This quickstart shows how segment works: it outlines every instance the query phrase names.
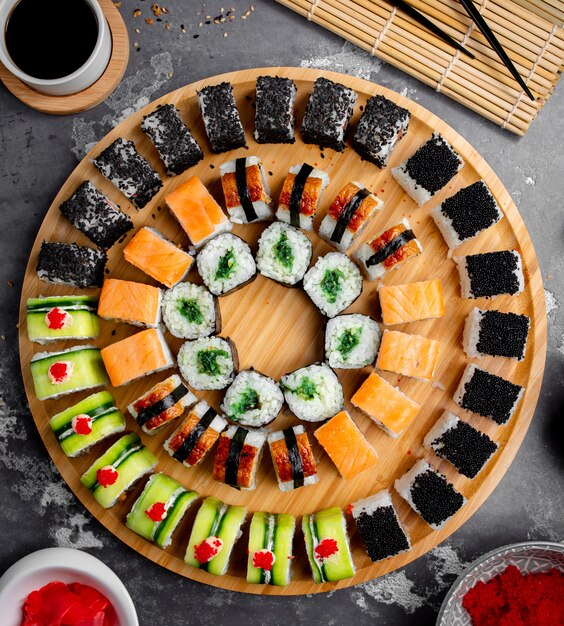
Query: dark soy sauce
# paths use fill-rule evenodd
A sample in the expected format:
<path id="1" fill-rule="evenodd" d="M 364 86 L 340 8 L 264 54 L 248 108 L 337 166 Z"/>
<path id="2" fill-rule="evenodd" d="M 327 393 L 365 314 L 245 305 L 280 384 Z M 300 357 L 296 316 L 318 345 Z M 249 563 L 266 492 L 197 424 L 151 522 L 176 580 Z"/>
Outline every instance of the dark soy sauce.
<path id="1" fill-rule="evenodd" d="M 5 37 L 7 51 L 15 65 L 28 75 L 40 79 L 56 79 L 70 75 L 84 64 L 93 52 L 98 34 L 98 25 L 96 16 L 88 3 L 84 0 L 21 0 L 12 11 L 6 24 Z"/>

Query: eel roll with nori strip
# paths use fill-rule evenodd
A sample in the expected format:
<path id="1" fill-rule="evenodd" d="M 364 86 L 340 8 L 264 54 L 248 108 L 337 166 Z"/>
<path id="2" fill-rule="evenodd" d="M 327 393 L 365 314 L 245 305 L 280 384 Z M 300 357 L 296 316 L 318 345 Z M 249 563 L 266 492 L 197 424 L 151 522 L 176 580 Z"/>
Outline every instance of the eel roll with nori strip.
<path id="1" fill-rule="evenodd" d="M 202 400 L 190 410 L 177 430 L 163 444 L 164 449 L 176 460 L 183 463 L 187 467 L 191 467 L 200 463 L 213 446 L 227 425 L 227 421 L 205 402 Z"/>
<path id="2" fill-rule="evenodd" d="M 296 93 L 296 86 L 292 79 L 275 76 L 259 76 L 256 81 L 256 92 L 255 127 L 254 136 L 257 143 L 294 143 L 294 108 Z"/>
<path id="3" fill-rule="evenodd" d="M 342 252 L 346 252 L 369 223 L 377 211 L 381 210 L 384 203 L 361 184 L 356 182 L 348 182 L 339 192 L 330 206 L 319 228 L 319 235 L 330 244 Z"/>
<path id="4" fill-rule="evenodd" d="M 365 159 L 382 168 L 386 167 L 389 159 L 397 143 L 404 137 L 407 132 L 410 119 L 410 112 L 381 95 L 375 95 L 368 100 L 356 128 L 352 139 L 352 143 L 356 151 Z"/>
<path id="5" fill-rule="evenodd" d="M 36 267 L 38 278 L 48 283 L 60 284 L 73 286 L 78 288 L 101 287 L 104 279 L 104 272 L 107 259 L 106 253 L 98 249 L 94 249 L 84 246 L 80 246 L 75 243 L 52 242 L 44 241 L 41 246 Z"/>
<path id="6" fill-rule="evenodd" d="M 59 208 L 62 214 L 80 231 L 84 234 L 96 245 L 104 249 L 108 249 L 113 245 L 127 232 L 133 228 L 133 223 L 129 216 L 121 211 L 102 193 L 89 181 L 84 181 L 72 196 L 61 204 Z"/>
<path id="7" fill-rule="evenodd" d="M 309 97 L 301 127 L 301 134 L 305 143 L 316 144 L 322 148 L 328 147 L 340 152 L 344 151 L 345 145 L 344 138 L 350 118 L 352 115 L 357 97 L 357 93 L 353 90 L 320 76 L 315 82 L 313 90 Z"/>
<path id="8" fill-rule="evenodd" d="M 232 85 L 226 81 L 217 85 L 208 86 L 197 92 L 200 109 L 206 132 L 212 152 L 220 153 L 246 146 L 245 135 L 234 96 Z"/>
<path id="9" fill-rule="evenodd" d="M 26 309 L 26 322 L 29 340 L 41 344 L 63 339 L 87 339 L 96 338 L 99 334 L 100 328 L 99 319 L 96 313 L 98 299 L 94 296 L 72 295 L 27 298 Z"/>
<path id="10" fill-rule="evenodd" d="M 232 222 L 238 224 L 246 224 L 258 221 L 269 220 L 273 219 L 273 212 L 270 206 L 271 202 L 269 186 L 261 159 L 254 156 L 250 156 L 228 161 L 220 165 L 221 181 L 226 207 Z"/>
<path id="11" fill-rule="evenodd" d="M 128 409 L 130 413 L 146 433 L 152 435 L 181 415 L 185 409 L 194 405 L 197 401 L 196 397 L 183 383 L 178 375 L 173 375 L 155 385 L 144 394 L 129 405 Z"/>
<path id="12" fill-rule="evenodd" d="M 228 427 L 226 431 L 221 433 L 219 442 L 215 455 L 213 473 L 214 480 L 224 483 L 237 489 L 252 490 L 256 488 L 256 474 L 261 458 L 264 445 L 267 438 L 267 433 L 261 430 L 249 430 L 236 425 Z"/>
<path id="13" fill-rule="evenodd" d="M 139 209 L 144 208 L 163 186 L 159 176 L 150 165 L 137 151 L 134 142 L 118 138 L 92 161 L 92 162 L 105 177 L 127 198 Z"/>
<path id="14" fill-rule="evenodd" d="M 277 478 L 280 491 L 290 491 L 300 487 L 314 484 L 318 482 L 317 468 L 307 433 L 302 425 L 298 425 L 268 434 L 268 441 L 271 455 Z"/>
<path id="15" fill-rule="evenodd" d="M 160 106 L 151 113 L 143 117 L 141 128 L 151 140 L 165 166 L 167 175 L 172 176 L 180 174 L 203 159 L 203 152 L 186 125 L 183 121 L 177 108 L 172 104 L 166 104 Z"/>

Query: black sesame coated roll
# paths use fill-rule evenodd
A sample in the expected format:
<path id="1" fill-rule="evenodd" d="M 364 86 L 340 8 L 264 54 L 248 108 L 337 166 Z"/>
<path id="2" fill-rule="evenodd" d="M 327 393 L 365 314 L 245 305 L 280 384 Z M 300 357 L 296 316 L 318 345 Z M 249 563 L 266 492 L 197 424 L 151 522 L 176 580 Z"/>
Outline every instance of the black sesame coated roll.
<path id="1" fill-rule="evenodd" d="M 44 281 L 50 283 L 70 285 L 80 288 L 93 287 L 101 287 L 104 279 L 104 271 L 107 258 L 106 253 L 100 250 L 78 245 L 74 243 L 50 242 L 44 241 L 41 247 L 37 264 L 37 273 L 39 278 Z"/>
<path id="2" fill-rule="evenodd" d="M 295 143 L 294 128 L 294 106 L 296 94 L 296 87 L 294 82 L 288 78 L 265 76 L 258 76 L 256 83 L 255 138 L 258 143 Z"/>
<path id="3" fill-rule="evenodd" d="M 197 92 L 200 109 L 212 152 L 220 153 L 246 146 L 245 135 L 234 96 L 232 85 L 227 82 L 223 82 L 218 85 L 205 87 Z"/>

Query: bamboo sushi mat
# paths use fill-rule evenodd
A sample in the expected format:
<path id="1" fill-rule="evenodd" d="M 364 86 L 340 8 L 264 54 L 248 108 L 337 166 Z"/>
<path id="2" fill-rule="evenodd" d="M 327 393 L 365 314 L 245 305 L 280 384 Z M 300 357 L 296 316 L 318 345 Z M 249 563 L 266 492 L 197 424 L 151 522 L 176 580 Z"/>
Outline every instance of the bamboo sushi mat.
<path id="1" fill-rule="evenodd" d="M 537 99 L 533 103 L 523 92 L 479 31 L 456 0 L 410 0 L 410 4 L 430 18 L 475 55 L 474 60 L 462 55 L 384 0 L 276 0 L 282 4 L 405 72 L 517 135 L 524 135 L 540 110 L 551 95 L 564 68 L 564 0 L 479 0 L 476 5 Z"/>

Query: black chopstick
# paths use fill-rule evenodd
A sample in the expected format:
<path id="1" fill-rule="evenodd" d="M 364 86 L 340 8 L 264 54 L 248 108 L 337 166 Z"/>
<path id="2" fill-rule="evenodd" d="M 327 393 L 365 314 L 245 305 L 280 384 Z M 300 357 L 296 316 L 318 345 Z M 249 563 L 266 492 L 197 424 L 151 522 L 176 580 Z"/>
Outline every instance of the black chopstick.
<path id="1" fill-rule="evenodd" d="M 485 20 L 476 8 L 471 0 L 459 0 L 468 14 L 487 40 L 507 68 L 531 100 L 535 101 L 534 97 L 512 62 L 490 28 Z"/>
<path id="2" fill-rule="evenodd" d="M 431 21 L 428 18 L 413 7 L 404 0 L 388 0 L 389 3 L 398 8 L 411 17 L 420 24 L 429 30 L 444 41 L 452 46 L 464 54 L 473 59 L 476 57 L 449 35 Z"/>

